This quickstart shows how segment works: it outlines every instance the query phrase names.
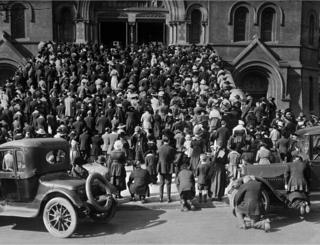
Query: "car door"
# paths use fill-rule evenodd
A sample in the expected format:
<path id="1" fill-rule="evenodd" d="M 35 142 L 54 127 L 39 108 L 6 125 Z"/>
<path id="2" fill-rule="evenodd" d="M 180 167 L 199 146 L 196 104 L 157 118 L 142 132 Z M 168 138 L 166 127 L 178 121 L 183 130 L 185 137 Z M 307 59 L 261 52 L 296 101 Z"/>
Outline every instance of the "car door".
<path id="1" fill-rule="evenodd" d="M 23 150 L 21 149 L 16 149 L 15 152 L 16 167 L 17 173 L 17 179 L 16 177 L 18 196 L 19 200 L 16 201 L 26 202 L 30 202 L 33 201 L 36 195 L 38 187 L 38 179 L 35 174 L 29 174 L 26 168 L 26 163 L 25 154 Z"/>
<path id="2" fill-rule="evenodd" d="M 16 165 L 15 154 L 13 149 L 7 149 L 3 150 L 0 150 L 0 191 L 1 199 L 7 201 L 15 201 L 19 200 L 19 196 L 17 183 L 16 179 L 17 179 Z"/>
<path id="3" fill-rule="evenodd" d="M 310 138 L 310 158 L 311 174 L 310 189 L 313 190 L 320 190 L 320 135 L 311 135 Z"/>

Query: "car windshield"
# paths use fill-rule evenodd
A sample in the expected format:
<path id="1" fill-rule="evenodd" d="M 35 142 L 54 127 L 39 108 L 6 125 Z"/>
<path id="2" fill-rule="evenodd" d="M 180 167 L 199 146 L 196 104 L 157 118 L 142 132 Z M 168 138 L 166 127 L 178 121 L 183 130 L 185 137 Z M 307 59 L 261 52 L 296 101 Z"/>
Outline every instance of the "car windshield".
<path id="1" fill-rule="evenodd" d="M 65 152 L 62 150 L 58 149 L 58 150 L 49 151 L 46 155 L 46 162 L 51 165 L 63 164 L 66 163 L 66 152 Z"/>
<path id="2" fill-rule="evenodd" d="M 312 160 L 319 160 L 320 158 L 320 135 L 313 135 L 312 138 L 312 145 L 311 154 Z"/>

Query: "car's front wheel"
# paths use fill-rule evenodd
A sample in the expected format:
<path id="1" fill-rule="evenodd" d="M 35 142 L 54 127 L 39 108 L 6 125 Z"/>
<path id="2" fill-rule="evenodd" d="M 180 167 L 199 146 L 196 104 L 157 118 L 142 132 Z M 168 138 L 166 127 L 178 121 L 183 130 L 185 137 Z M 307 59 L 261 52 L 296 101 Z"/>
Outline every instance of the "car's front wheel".
<path id="1" fill-rule="evenodd" d="M 77 226 L 78 220 L 77 214 L 73 206 L 67 198 L 57 197 L 52 199 L 47 202 L 43 211 L 43 221 L 45 226 L 49 233 L 56 237 L 61 238 L 66 238 L 71 236 L 74 232 Z"/>

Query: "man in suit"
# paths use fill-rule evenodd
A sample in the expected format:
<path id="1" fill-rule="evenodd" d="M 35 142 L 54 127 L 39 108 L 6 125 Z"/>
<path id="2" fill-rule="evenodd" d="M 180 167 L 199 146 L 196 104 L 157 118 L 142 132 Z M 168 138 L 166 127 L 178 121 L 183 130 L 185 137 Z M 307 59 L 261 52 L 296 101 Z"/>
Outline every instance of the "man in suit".
<path id="1" fill-rule="evenodd" d="M 177 176 L 176 181 L 177 188 L 179 192 L 181 201 L 182 207 L 181 211 L 195 210 L 195 208 L 191 201 L 195 196 L 195 179 L 192 171 L 188 169 L 187 168 L 187 163 L 186 165 L 185 163 L 181 165 L 181 169 Z"/>
<path id="2" fill-rule="evenodd" d="M 141 168 L 141 164 L 138 160 L 135 164 L 135 167 L 132 173 L 130 174 L 128 183 L 127 183 L 129 191 L 131 195 L 132 200 L 135 200 L 134 196 L 137 195 L 139 196 L 139 200 L 143 203 L 145 203 L 145 198 L 147 193 L 149 189 L 148 186 L 150 182 L 151 184 L 151 178 L 147 170 Z"/>
<path id="3" fill-rule="evenodd" d="M 171 202 L 171 190 L 172 174 L 174 170 L 174 163 L 176 150 L 173 147 L 169 145 L 169 139 L 167 136 L 163 136 L 163 144 L 159 149 L 159 159 L 157 168 L 158 172 L 160 175 L 160 202 L 164 201 L 163 200 L 163 192 L 164 184 L 166 184 L 167 190 L 168 203 L 169 202 Z"/>
<path id="4" fill-rule="evenodd" d="M 234 198 L 236 209 L 236 215 L 238 219 L 240 228 L 243 229 L 252 228 L 265 230 L 266 233 L 270 231 L 270 219 L 261 219 L 261 215 L 263 215 L 265 211 L 262 202 L 262 183 L 258 181 L 257 182 L 253 176 L 243 176 L 243 183 L 238 190 Z M 247 220 L 244 220 L 246 216 Z"/>
<path id="5" fill-rule="evenodd" d="M 222 120 L 221 123 L 221 127 L 217 129 L 217 131 L 213 134 L 212 139 L 213 140 L 215 140 L 215 146 L 219 146 L 223 148 L 226 148 L 227 146 L 228 140 L 231 134 L 230 130 L 228 129 L 227 124 L 225 120 Z"/>
<path id="6" fill-rule="evenodd" d="M 87 161 L 90 154 L 90 150 L 91 138 L 87 128 L 85 128 L 84 127 L 83 132 L 79 137 L 80 148 L 80 152 L 82 156 Z"/>

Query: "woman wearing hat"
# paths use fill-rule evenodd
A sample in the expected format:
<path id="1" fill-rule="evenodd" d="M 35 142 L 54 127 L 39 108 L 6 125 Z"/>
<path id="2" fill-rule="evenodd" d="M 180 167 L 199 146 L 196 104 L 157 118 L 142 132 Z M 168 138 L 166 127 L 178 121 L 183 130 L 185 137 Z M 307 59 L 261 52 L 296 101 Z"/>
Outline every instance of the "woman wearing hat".
<path id="1" fill-rule="evenodd" d="M 256 162 L 258 162 L 260 164 L 270 164 L 271 155 L 271 151 L 268 149 L 266 144 L 261 142 L 260 147 L 257 153 L 256 158 Z"/>
<path id="2" fill-rule="evenodd" d="M 111 173 L 111 182 L 117 189 L 117 193 L 116 197 L 118 198 L 122 198 L 121 194 L 121 191 L 126 189 L 126 172 L 125 167 L 126 159 L 124 151 L 122 149 L 122 143 L 120 140 L 116 140 L 114 144 L 114 149 L 111 153 L 110 158 L 112 163 L 111 164 L 110 175 Z"/>

